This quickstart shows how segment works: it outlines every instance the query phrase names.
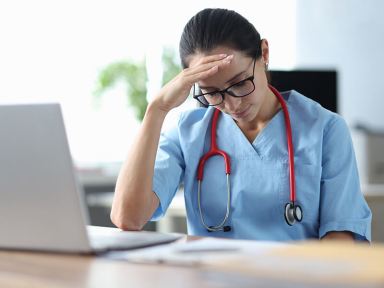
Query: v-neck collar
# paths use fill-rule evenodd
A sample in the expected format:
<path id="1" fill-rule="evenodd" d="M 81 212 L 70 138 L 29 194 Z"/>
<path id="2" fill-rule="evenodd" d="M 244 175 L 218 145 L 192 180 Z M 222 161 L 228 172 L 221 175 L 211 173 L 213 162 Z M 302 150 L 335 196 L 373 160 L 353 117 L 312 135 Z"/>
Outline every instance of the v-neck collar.
<path id="1" fill-rule="evenodd" d="M 227 124 L 225 126 L 231 128 L 231 133 L 235 133 L 239 137 L 234 137 L 231 139 L 238 139 L 242 142 L 234 145 L 241 147 L 241 151 L 236 151 L 236 153 L 242 156 L 248 157 L 252 157 L 251 154 L 256 155 L 261 158 L 269 151 L 270 146 L 274 144 L 278 135 L 282 134 L 285 140 L 285 121 L 283 111 L 281 107 L 257 135 L 251 143 L 230 115 L 224 114 L 223 118 Z M 281 93 L 286 102 L 288 109 L 290 104 L 289 100 L 291 92 L 290 90 L 289 92 Z"/>

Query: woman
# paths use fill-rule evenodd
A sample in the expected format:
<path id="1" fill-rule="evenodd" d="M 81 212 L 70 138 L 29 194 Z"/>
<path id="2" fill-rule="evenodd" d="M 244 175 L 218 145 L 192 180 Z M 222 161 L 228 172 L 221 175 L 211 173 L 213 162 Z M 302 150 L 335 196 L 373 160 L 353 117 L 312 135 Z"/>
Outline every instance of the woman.
<path id="1" fill-rule="evenodd" d="M 268 43 L 245 18 L 233 11 L 222 9 L 205 9 L 194 16 L 185 26 L 180 43 L 180 54 L 184 70 L 160 90 L 148 107 L 137 139 L 119 174 L 110 218 L 116 226 L 126 230 L 140 230 L 147 221 L 159 219 L 166 211 L 180 183 L 183 182 L 189 234 L 207 236 L 283 241 L 313 238 L 321 239 L 370 240 L 371 213 L 361 193 L 353 148 L 347 126 L 342 118 L 295 91 L 291 91 L 280 94 L 268 85 L 266 74 L 269 58 Z M 195 99 L 210 107 L 194 109 L 182 115 L 175 129 L 160 136 L 163 120 L 169 111 L 183 103 L 193 87 Z M 218 147 L 228 153 L 231 167 L 230 182 L 225 175 L 223 157 L 211 157 L 205 163 L 202 182 L 197 181 L 197 172 L 200 158 L 211 149 L 211 131 L 214 113 L 218 118 L 212 133 L 216 135 Z M 292 132 L 294 173 L 297 199 L 292 199 L 290 181 L 285 112 L 284 105 L 288 107 Z"/>

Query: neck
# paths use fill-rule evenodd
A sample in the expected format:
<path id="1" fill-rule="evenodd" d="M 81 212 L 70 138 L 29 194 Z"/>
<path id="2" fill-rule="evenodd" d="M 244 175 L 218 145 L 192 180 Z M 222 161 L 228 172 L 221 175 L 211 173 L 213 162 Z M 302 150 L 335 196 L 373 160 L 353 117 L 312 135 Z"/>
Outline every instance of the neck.
<path id="1" fill-rule="evenodd" d="M 256 122 L 265 123 L 270 121 L 275 115 L 279 110 L 281 107 L 281 105 L 278 99 L 274 93 L 268 88 L 267 92 L 267 96 L 264 103 L 261 108 L 259 113 L 256 118 Z"/>
<path id="2" fill-rule="evenodd" d="M 254 131 L 258 132 L 262 130 L 265 126 L 274 116 L 279 110 L 281 107 L 281 105 L 277 98 L 272 91 L 268 88 L 266 93 L 267 93 L 264 103 L 261 105 L 256 117 L 252 121 L 244 123 L 237 123 L 240 128 L 244 131 L 244 130 L 249 131 Z"/>

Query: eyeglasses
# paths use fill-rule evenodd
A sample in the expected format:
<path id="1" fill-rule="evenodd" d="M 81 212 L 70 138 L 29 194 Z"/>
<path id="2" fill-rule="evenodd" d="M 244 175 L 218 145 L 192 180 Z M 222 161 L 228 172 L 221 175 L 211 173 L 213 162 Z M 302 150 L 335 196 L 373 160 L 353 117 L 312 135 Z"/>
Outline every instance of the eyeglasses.
<path id="1" fill-rule="evenodd" d="M 219 90 L 210 92 L 198 89 L 197 90 L 194 84 L 193 89 L 193 98 L 197 100 L 201 103 L 206 106 L 216 106 L 221 104 L 224 100 L 226 93 L 233 97 L 244 97 L 250 94 L 255 90 L 254 77 L 254 72 L 256 59 L 254 59 L 253 71 L 253 75 L 230 86 L 223 90 Z M 201 93 L 196 94 L 196 90 Z"/>

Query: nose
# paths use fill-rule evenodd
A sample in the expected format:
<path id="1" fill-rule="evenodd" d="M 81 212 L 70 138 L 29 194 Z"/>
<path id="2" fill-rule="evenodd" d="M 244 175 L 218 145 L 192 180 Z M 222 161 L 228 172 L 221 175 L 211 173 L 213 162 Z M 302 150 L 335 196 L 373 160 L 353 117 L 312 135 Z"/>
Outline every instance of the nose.
<path id="1" fill-rule="evenodd" d="M 233 97 L 227 94 L 224 100 L 224 106 L 227 111 L 233 112 L 238 111 L 238 109 L 241 105 L 242 99 L 239 97 Z"/>

